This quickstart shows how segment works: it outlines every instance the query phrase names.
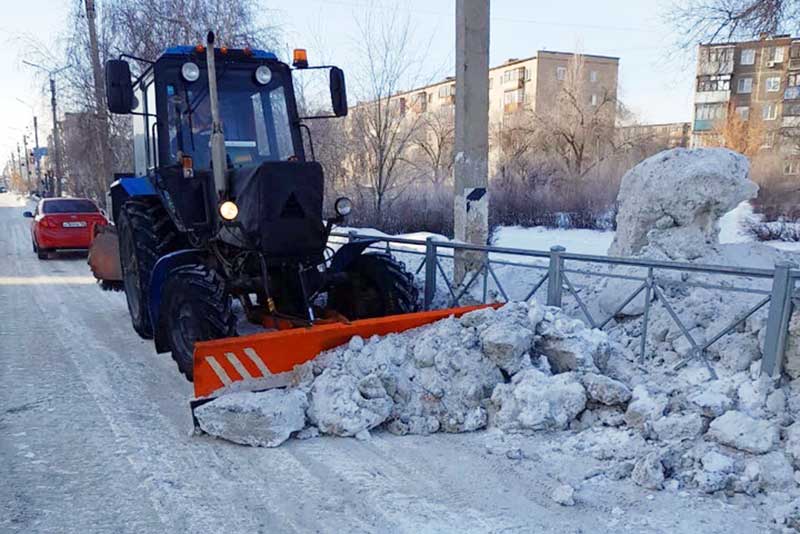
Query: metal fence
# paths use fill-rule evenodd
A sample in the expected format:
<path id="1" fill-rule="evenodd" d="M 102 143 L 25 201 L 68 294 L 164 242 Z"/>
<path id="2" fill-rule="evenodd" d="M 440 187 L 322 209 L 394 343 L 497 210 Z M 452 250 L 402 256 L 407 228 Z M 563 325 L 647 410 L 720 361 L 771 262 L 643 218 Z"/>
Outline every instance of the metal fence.
<path id="1" fill-rule="evenodd" d="M 476 288 L 481 290 L 482 301 L 487 302 L 490 287 L 496 289 L 498 300 L 512 301 L 496 269 L 500 266 L 528 269 L 531 273 L 522 301 L 538 298 L 550 306 L 562 307 L 564 296 L 572 298 L 589 326 L 605 330 L 638 297 L 644 293 L 639 356 L 641 362 L 645 359 L 651 311 L 656 302 L 661 305 L 689 344 L 690 350 L 683 363 L 694 357 L 704 362 L 713 377 L 714 371 L 707 359 L 707 349 L 731 332 L 760 310 L 768 307 L 761 366 L 761 372 L 773 376 L 781 371 L 786 350 L 796 282 L 800 275 L 796 265 L 781 262 L 772 269 L 760 269 L 568 253 L 562 246 L 554 246 L 548 251 L 473 245 L 432 239 L 421 240 L 386 236 L 365 235 L 352 232 L 346 233 L 332 233 L 331 245 L 363 239 L 380 240 L 369 248 L 418 259 L 407 263 L 423 283 L 424 308 L 431 309 L 437 296 L 437 285 L 442 281 L 447 291 L 448 306 L 457 306 L 466 295 Z M 750 295 L 756 300 L 717 332 L 702 340 L 696 339 L 667 296 L 666 288 L 700 288 Z M 599 278 L 626 280 L 636 287 L 621 300 L 615 311 L 603 317 L 597 317 L 581 296 L 577 279 L 588 280 Z M 473 251 L 480 259 L 479 269 L 469 272 L 462 284 L 455 284 L 445 266 L 459 251 Z M 619 273 L 589 269 L 590 265 L 621 266 L 637 269 L 641 274 Z M 725 282 L 711 283 L 689 280 L 688 273 L 699 273 L 724 277 Z M 749 280 L 762 281 L 760 287 L 741 285 Z M 669 278 L 666 273 L 680 274 L 679 279 Z"/>

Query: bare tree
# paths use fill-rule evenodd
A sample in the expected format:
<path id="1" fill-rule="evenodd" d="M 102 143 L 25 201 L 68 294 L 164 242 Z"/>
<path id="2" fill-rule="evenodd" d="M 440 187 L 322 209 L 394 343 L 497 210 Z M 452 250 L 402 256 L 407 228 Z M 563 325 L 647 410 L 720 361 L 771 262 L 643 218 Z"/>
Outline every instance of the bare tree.
<path id="1" fill-rule="evenodd" d="M 441 190 L 451 181 L 454 161 L 453 154 L 455 137 L 454 110 L 451 106 L 446 106 L 435 111 L 423 113 L 419 126 L 411 142 L 411 162 L 420 175 L 424 177 L 437 192 Z"/>
<path id="2" fill-rule="evenodd" d="M 401 89 L 421 83 L 421 59 L 425 54 L 425 48 L 420 46 L 412 31 L 410 16 L 396 8 L 388 13 L 369 8 L 358 22 L 358 57 L 364 58 L 354 76 L 356 95 L 363 102 L 350 109 L 347 128 L 351 146 L 348 161 L 357 181 L 360 194 L 368 199 L 378 224 L 382 223 L 384 210 L 402 191 L 412 176 L 407 156 L 421 122 L 421 114 L 408 113 L 406 97 L 400 94 Z"/>
<path id="3" fill-rule="evenodd" d="M 682 46 L 693 47 L 699 42 L 711 42 L 753 37 L 762 33 L 773 34 L 783 31 L 791 32 L 800 28 L 800 0 L 684 0 L 674 5 L 666 17 L 680 32 Z"/>

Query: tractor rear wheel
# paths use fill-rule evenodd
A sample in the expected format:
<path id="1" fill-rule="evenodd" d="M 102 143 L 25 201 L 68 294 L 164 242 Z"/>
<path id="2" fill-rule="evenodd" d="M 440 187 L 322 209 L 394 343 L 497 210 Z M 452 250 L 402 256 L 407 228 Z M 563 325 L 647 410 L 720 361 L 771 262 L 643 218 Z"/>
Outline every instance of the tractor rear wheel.
<path id="1" fill-rule="evenodd" d="M 193 381 L 193 357 L 195 342 L 236 336 L 236 318 L 231 308 L 231 298 L 226 289 L 224 281 L 216 272 L 201 264 L 194 264 L 177 268 L 169 274 L 163 290 L 163 299 L 159 316 L 162 327 L 172 355 L 180 371 L 189 381 Z"/>
<path id="2" fill-rule="evenodd" d="M 158 198 L 135 198 L 127 201 L 122 207 L 119 214 L 118 228 L 121 266 L 124 289 L 133 326 L 136 331 L 142 338 L 151 339 L 153 334 L 149 311 L 149 288 L 150 278 L 154 265 L 160 257 L 183 247 L 183 238 L 178 232 Z"/>
<path id="3" fill-rule="evenodd" d="M 404 264 L 385 253 L 367 253 L 357 257 L 347 268 L 348 281 L 332 288 L 328 295 L 328 306 L 350 319 L 361 319 L 413 312 L 418 310 L 418 290 L 414 283 L 413 275 L 406 270 Z"/>

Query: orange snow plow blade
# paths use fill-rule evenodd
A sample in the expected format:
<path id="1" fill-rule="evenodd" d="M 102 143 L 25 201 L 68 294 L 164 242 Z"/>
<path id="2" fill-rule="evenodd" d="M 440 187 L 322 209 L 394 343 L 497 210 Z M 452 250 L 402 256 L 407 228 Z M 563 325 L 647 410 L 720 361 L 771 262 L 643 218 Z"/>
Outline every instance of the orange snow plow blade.
<path id="1" fill-rule="evenodd" d="M 312 359 L 321 352 L 346 343 L 354 336 L 368 337 L 405 331 L 452 316 L 458 317 L 468 312 L 489 306 L 479 305 L 397 315 L 346 322 L 338 322 L 215 340 L 196 343 L 194 353 L 194 391 L 196 399 L 237 391 L 250 391 L 290 385 L 294 381 L 293 368 Z"/>

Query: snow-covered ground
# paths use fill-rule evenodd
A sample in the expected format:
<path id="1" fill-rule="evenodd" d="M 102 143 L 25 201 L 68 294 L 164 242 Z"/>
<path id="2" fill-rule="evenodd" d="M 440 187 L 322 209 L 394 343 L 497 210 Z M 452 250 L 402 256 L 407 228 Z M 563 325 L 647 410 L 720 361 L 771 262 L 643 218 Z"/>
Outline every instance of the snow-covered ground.
<path id="1" fill-rule="evenodd" d="M 659 532 L 764 532 L 769 521 L 764 512 L 737 497 L 713 498 L 694 493 L 645 490 L 631 482 L 596 476 L 606 462 L 565 446 L 560 433 L 537 433 L 524 441 L 521 455 L 497 455 L 488 432 L 402 437 L 376 431 L 369 441 L 325 437 L 305 441 L 293 440 L 276 449 L 247 448 L 207 437 L 192 436 L 188 404 L 192 391 L 168 356 L 154 354 L 151 342 L 139 339 L 131 328 L 123 294 L 103 292 L 94 284 L 83 257 L 65 257 L 39 262 L 31 250 L 27 219 L 22 219 L 23 204 L 7 193 L 0 196 L 0 448 L 0 531 L 29 533 L 150 532 Z M 578 488 L 574 507 L 563 507 L 551 498 L 551 491 L 565 482 Z"/>

